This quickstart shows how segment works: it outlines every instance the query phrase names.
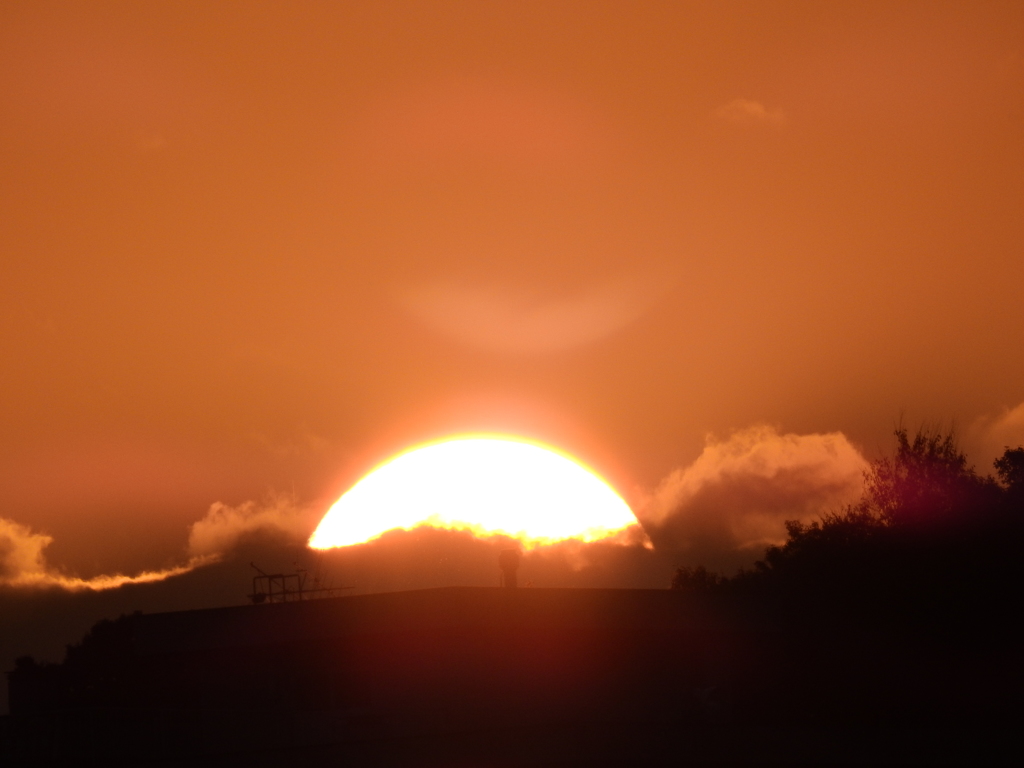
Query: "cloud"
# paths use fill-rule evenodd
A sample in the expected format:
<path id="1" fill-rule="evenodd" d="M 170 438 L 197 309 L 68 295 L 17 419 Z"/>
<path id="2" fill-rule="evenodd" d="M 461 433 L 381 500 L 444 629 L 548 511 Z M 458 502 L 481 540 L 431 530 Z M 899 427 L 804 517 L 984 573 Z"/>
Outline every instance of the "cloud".
<path id="1" fill-rule="evenodd" d="M 0 587 L 27 588 L 57 588 L 72 591 L 101 591 L 126 585 L 154 582 L 181 575 L 222 559 L 246 537 L 265 532 L 288 542 L 304 542 L 315 524 L 314 511 L 296 505 L 290 497 L 277 496 L 261 504 L 250 501 L 234 507 L 217 502 L 212 505 L 205 516 L 190 527 L 187 556 L 183 563 L 169 568 L 128 575 L 117 573 L 85 578 L 65 574 L 47 562 L 44 551 L 54 540 L 49 535 L 32 531 L 29 527 L 5 518 L 0 518 Z"/>
<path id="2" fill-rule="evenodd" d="M 121 574 L 103 575 L 87 579 L 65 575 L 47 563 L 43 550 L 53 542 L 52 536 L 33 532 L 30 528 L 5 518 L 0 518 L 0 586 L 37 588 L 54 587 L 70 590 L 104 590 L 132 583 L 143 583 L 157 581 L 188 572 L 210 560 L 203 557 L 192 557 L 186 564 L 163 570 L 147 571 L 131 576 Z"/>
<path id="3" fill-rule="evenodd" d="M 785 520 L 813 520 L 825 512 L 856 500 L 861 493 L 867 461 L 843 434 L 780 434 L 770 426 L 754 426 L 720 441 L 709 439 L 701 455 L 688 467 L 671 472 L 637 513 L 655 548 L 662 552 L 675 552 L 688 561 L 726 569 L 748 564 L 761 555 L 765 547 L 785 541 Z"/>
<path id="4" fill-rule="evenodd" d="M 722 106 L 715 111 L 715 115 L 719 118 L 735 124 L 746 125 L 754 125 L 758 124 L 767 125 L 777 128 L 783 127 L 787 122 L 786 114 L 779 108 L 770 111 L 760 102 L 746 99 L 738 98 Z"/>
<path id="5" fill-rule="evenodd" d="M 345 594 L 359 594 L 452 586 L 498 586 L 501 573 L 498 564 L 499 553 L 504 549 L 522 546 L 516 540 L 503 536 L 480 538 L 467 531 L 454 531 L 423 526 L 409 530 L 393 530 L 370 542 L 320 551 L 316 555 L 319 568 L 329 586 L 352 588 Z M 596 542 L 564 541 L 523 551 L 517 577 L 521 586 L 548 587 L 668 588 L 674 564 L 643 544 L 643 535 L 636 531 L 632 536 Z"/>
<path id="6" fill-rule="evenodd" d="M 991 461 L 1002 454 L 1005 448 L 1013 448 L 1024 445 L 1024 402 L 1013 408 L 1004 408 L 998 416 L 982 416 L 973 423 L 966 436 L 966 441 L 973 455 L 981 458 L 981 463 L 991 470 Z"/>
<path id="7" fill-rule="evenodd" d="M 250 501 L 234 507 L 218 502 L 211 506 L 205 517 L 191 526 L 188 543 L 188 552 L 193 557 L 221 557 L 235 547 L 243 537 L 263 532 L 280 535 L 298 542 L 307 540 L 316 524 L 315 514 L 310 509 L 298 506 L 292 497 L 276 496 L 261 504 Z"/>
<path id="8" fill-rule="evenodd" d="M 598 341 L 625 327 L 641 316 L 657 296 L 659 290 L 650 281 L 626 276 L 612 282 L 590 284 L 570 291 L 472 284 L 454 281 L 436 281 L 405 290 L 398 297 L 401 305 L 415 318 L 434 330 L 470 346 L 493 351 L 526 353 L 553 352 Z"/>
<path id="9" fill-rule="evenodd" d="M 1012 409 L 1004 409 L 1003 413 L 990 425 L 987 431 L 992 441 L 998 443 L 1001 448 L 1010 447 L 1015 447 L 1024 443 L 1024 402 Z"/>
<path id="10" fill-rule="evenodd" d="M 782 434 L 768 426 L 755 426 L 723 440 L 709 439 L 701 455 L 688 467 L 673 471 L 635 511 L 643 529 L 633 525 L 617 538 L 589 545 L 570 541 L 524 553 L 523 579 L 544 586 L 655 586 L 666 582 L 673 564 L 700 563 L 725 571 L 749 563 L 761 555 L 765 546 L 785 540 L 784 520 L 807 520 L 859 498 L 867 462 L 842 434 Z M 0 587 L 54 587 L 72 591 L 99 591 L 131 584 L 160 581 L 218 561 L 233 562 L 232 551 L 305 551 L 305 543 L 320 518 L 320 510 L 298 504 L 290 496 L 278 496 L 233 506 L 217 502 L 189 529 L 187 547 L 178 566 L 131 575 L 111 574 L 86 579 L 66 574 L 46 562 L 45 551 L 53 537 L 0 517 Z M 487 584 L 496 575 L 496 553 L 508 542 L 424 529 L 386 533 L 377 542 L 316 555 L 336 562 L 346 581 L 360 592 L 458 584 Z M 1002 421 L 1016 423 L 1016 414 Z"/>

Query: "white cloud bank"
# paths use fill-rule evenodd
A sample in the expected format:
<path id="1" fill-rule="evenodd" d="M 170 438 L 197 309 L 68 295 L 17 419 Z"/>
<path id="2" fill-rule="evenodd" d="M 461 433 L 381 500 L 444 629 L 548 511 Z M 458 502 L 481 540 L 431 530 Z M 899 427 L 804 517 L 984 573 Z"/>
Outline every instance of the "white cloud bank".
<path id="1" fill-rule="evenodd" d="M 737 432 L 724 441 L 709 439 L 701 455 L 688 467 L 673 471 L 659 486 L 637 514 L 657 549 L 712 566 L 729 568 L 749 563 L 761 555 L 765 547 L 785 541 L 785 520 L 809 521 L 859 499 L 868 462 L 842 433 L 814 434 L 781 434 L 770 426 L 757 426 Z"/>

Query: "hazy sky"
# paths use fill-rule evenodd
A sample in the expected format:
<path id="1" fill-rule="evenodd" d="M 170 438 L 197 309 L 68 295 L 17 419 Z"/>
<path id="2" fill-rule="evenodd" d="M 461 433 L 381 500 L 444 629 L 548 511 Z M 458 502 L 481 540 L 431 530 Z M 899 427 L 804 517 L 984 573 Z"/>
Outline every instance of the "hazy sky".
<path id="1" fill-rule="evenodd" d="M 470 429 L 518 432 L 559 445 L 596 466 L 632 501 L 675 476 L 686 499 L 705 493 L 679 472 L 711 465 L 705 437 L 804 435 L 789 448 L 852 456 L 829 488 L 840 488 L 861 470 L 851 445 L 870 458 L 886 447 L 894 420 L 957 420 L 982 470 L 1000 445 L 1024 440 L 1024 275 L 1024 7 L 1021 3 L 345 2 L 46 3 L 0 2 L 0 517 L 54 536 L 47 558 L 80 575 L 166 566 L 184 551 L 191 525 L 216 501 L 235 506 L 277 490 L 314 505 L 337 496 L 369 467 L 410 443 Z"/>

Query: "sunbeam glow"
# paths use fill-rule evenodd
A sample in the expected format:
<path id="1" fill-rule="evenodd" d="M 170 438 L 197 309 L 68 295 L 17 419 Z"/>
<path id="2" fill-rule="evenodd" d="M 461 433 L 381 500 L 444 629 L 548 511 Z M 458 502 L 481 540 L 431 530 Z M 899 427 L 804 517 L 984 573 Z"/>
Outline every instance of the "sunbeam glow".
<path id="1" fill-rule="evenodd" d="M 629 507 L 604 480 L 575 460 L 552 449 L 517 438 L 474 436 L 451 439 L 419 447 L 397 456 L 371 472 L 348 491 L 329 509 L 310 539 L 309 546 L 319 549 L 345 546 L 369 541 L 390 530 L 423 526 L 468 530 L 481 537 L 502 534 L 518 538 L 526 548 L 570 538 L 588 542 L 614 535 L 637 522 Z"/>

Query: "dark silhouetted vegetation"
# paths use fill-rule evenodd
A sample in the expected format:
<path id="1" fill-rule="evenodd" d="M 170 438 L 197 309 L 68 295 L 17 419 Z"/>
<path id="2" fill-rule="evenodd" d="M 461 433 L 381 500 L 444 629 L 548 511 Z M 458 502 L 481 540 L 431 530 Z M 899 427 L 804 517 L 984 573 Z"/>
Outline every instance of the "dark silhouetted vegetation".
<path id="1" fill-rule="evenodd" d="M 960 450 L 953 435 L 922 430 L 912 437 L 902 428 L 895 431 L 895 454 L 875 461 L 866 475 L 865 493 L 859 503 L 809 524 L 787 523 L 787 543 L 768 549 L 754 571 L 738 575 L 734 584 L 773 583 L 801 590 L 827 588 L 838 598 L 837 588 L 851 598 L 859 591 L 880 591 L 886 596 L 921 588 L 931 593 L 944 586 L 947 599 L 971 590 L 970 600 L 986 602 L 992 596 L 1016 585 L 1021 571 L 1015 566 L 1024 538 L 1024 500 L 1020 493 L 1024 449 L 1007 449 L 995 463 L 1000 480 L 977 474 Z"/>
<path id="2" fill-rule="evenodd" d="M 761 683 L 748 689 L 752 720 L 773 716 L 785 723 L 797 718 L 817 723 L 934 724 L 975 727 L 1010 723 L 1024 711 L 1020 690 L 1024 680 L 1017 616 L 1024 589 L 1024 448 L 1007 449 L 995 463 L 996 477 L 980 475 L 969 464 L 953 434 L 920 429 L 914 436 L 902 428 L 895 430 L 895 451 L 870 465 L 861 501 L 810 523 L 788 522 L 786 542 L 769 548 L 753 568 L 724 579 L 699 567 L 678 569 L 671 587 L 711 595 L 753 622 L 764 649 Z"/>
<path id="3" fill-rule="evenodd" d="M 683 567 L 678 568 L 673 577 L 671 584 L 671 589 L 689 593 L 703 593 L 710 592 L 724 581 L 721 576 L 708 570 L 703 566 L 697 566 L 693 568 Z"/>
<path id="4" fill-rule="evenodd" d="M 994 462 L 998 477 L 1005 491 L 1007 505 L 1012 509 L 1016 508 L 1019 513 L 1024 506 L 1024 446 L 1013 449 L 1007 448 L 1002 456 Z"/>
<path id="5" fill-rule="evenodd" d="M 825 591 L 833 598 L 880 590 L 888 596 L 919 584 L 923 576 L 934 580 L 935 586 L 952 579 L 962 587 L 970 583 L 987 594 L 1015 584 L 1020 575 L 1016 564 L 1024 539 L 1024 447 L 1008 448 L 994 463 L 997 477 L 979 475 L 969 464 L 953 433 L 921 429 L 912 437 L 904 427 L 896 429 L 894 454 L 875 461 L 866 474 L 864 495 L 857 504 L 826 514 L 814 523 L 786 522 L 787 540 L 783 545 L 770 547 L 755 567 L 728 578 L 709 572 L 702 566 L 678 568 L 673 578 L 671 588 L 692 592 L 762 591 L 767 588 L 794 592 Z M 994 575 L 999 574 L 1000 584 L 991 583 Z"/>

